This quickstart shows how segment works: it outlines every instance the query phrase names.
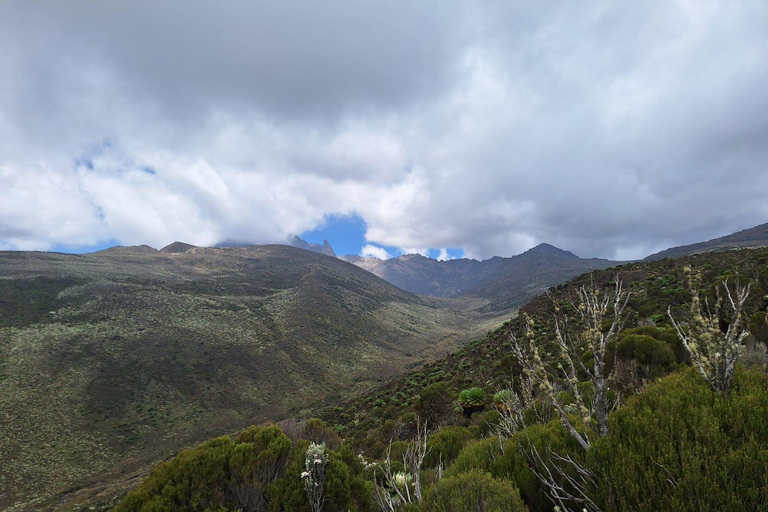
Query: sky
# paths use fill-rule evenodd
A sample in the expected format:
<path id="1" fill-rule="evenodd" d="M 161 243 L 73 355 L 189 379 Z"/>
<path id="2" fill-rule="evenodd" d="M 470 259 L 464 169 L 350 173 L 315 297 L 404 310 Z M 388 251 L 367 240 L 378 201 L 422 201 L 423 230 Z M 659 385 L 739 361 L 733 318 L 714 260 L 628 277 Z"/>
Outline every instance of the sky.
<path id="1" fill-rule="evenodd" d="M 414 251 L 440 258 L 512 256 L 544 241 L 583 257 L 635 259 L 669 247 L 718 237 L 768 221 L 768 3 L 763 0 L 555 1 L 370 0 L 282 1 L 49 1 L 5 0 L 0 3 L 0 250 L 48 250 L 84 252 L 117 244 L 162 247 L 176 240 L 207 247 L 225 240 L 279 244 L 295 233 L 314 243 L 326 237 L 338 252 L 386 257 Z"/>

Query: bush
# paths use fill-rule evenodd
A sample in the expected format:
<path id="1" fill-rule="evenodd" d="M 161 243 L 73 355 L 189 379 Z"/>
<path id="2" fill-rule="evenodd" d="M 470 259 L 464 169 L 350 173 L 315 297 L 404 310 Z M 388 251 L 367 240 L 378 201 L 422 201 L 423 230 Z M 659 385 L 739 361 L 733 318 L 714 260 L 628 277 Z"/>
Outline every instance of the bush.
<path id="1" fill-rule="evenodd" d="M 504 408 L 513 398 L 511 390 L 505 389 L 494 394 L 493 399 L 495 406 Z"/>
<path id="2" fill-rule="evenodd" d="M 548 447 L 559 455 L 570 456 L 576 460 L 583 460 L 584 452 L 576 442 L 565 430 L 559 420 L 555 420 L 545 425 L 533 425 L 512 437 L 501 441 L 497 438 L 489 438 L 469 442 L 460 453 L 453 464 L 446 471 L 446 476 L 454 476 L 478 469 L 491 474 L 493 478 L 510 480 L 519 491 L 525 504 L 533 511 L 551 512 L 552 504 L 544 493 L 535 474 L 529 468 L 529 460 L 520 448 L 528 449 L 532 444 L 542 456 L 546 456 Z"/>
<path id="3" fill-rule="evenodd" d="M 428 438 L 428 452 L 424 461 L 424 468 L 434 468 L 441 462 L 445 467 L 455 460 L 465 443 L 473 437 L 469 429 L 462 427 L 452 426 L 443 428 Z"/>
<path id="4" fill-rule="evenodd" d="M 634 397 L 611 416 L 609 434 L 595 443 L 590 450 L 588 464 L 598 477 L 597 500 L 604 510 L 674 510 L 679 512 L 698 510 L 760 510 L 768 499 L 768 376 L 753 372 L 736 371 L 731 394 L 713 392 L 705 381 L 692 368 L 673 374 Z"/>
<path id="5" fill-rule="evenodd" d="M 444 382 L 440 382 L 425 387 L 421 392 L 415 405 L 415 409 L 422 421 L 432 425 L 436 425 L 451 417 L 453 410 L 453 392 L 448 384 Z"/>
<path id="6" fill-rule="evenodd" d="M 162 510 L 167 511 L 184 510 L 199 511 L 242 508 L 250 510 L 265 510 L 267 505 L 266 490 L 268 485 L 284 474 L 290 451 L 291 443 L 278 426 L 252 427 L 241 433 L 236 440 L 226 437 L 216 438 L 195 448 L 184 451 L 170 461 L 156 468 L 144 482 L 126 498 L 115 510 L 120 512 Z"/>
<path id="7" fill-rule="evenodd" d="M 341 444 L 341 440 L 337 433 L 323 421 L 316 418 L 311 418 L 301 430 L 298 437 L 318 444 L 325 443 L 331 450 L 338 450 Z"/>
<path id="8" fill-rule="evenodd" d="M 492 478 L 489 474 L 479 470 L 473 470 L 466 473 L 443 479 L 437 483 L 431 495 L 426 496 L 422 508 L 424 512 L 521 512 L 527 510 L 521 499 L 518 491 L 511 482 Z"/>

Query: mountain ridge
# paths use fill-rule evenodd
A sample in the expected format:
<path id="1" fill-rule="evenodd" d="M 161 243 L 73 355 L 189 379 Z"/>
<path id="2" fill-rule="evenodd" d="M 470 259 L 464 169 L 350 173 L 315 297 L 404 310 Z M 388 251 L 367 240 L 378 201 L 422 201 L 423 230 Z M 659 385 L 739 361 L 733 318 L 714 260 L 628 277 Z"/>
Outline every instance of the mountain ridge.
<path id="1" fill-rule="evenodd" d="M 702 242 L 669 248 L 646 257 L 643 261 L 652 261 L 660 259 L 676 257 L 705 252 L 720 251 L 743 248 L 752 248 L 768 246 L 768 223 L 766 223 L 727 235 Z"/>
<path id="2" fill-rule="evenodd" d="M 559 284 L 587 271 L 606 268 L 622 262 L 594 258 L 582 259 L 571 252 L 560 249 L 550 244 L 542 243 L 520 254 L 507 258 L 495 256 L 486 260 L 477 260 L 465 258 L 441 261 L 416 254 L 408 254 L 385 260 L 355 256 L 341 256 L 340 258 L 366 269 L 398 287 L 414 293 L 439 297 L 481 297 L 491 301 L 483 307 L 487 311 L 513 309 L 550 287 Z"/>

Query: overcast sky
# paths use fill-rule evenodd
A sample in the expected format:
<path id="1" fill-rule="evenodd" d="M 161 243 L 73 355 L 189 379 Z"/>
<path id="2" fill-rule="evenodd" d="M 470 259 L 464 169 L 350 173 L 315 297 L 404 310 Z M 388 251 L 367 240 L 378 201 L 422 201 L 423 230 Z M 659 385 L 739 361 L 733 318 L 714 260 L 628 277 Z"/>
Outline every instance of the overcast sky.
<path id="1" fill-rule="evenodd" d="M 637 258 L 667 247 L 712 238 L 768 221 L 768 3 L 764 1 L 566 1 L 562 2 L 363 0 L 211 2 L 3 0 L 0 4 L 0 249 L 84 248 L 106 243 L 164 245 L 176 240 L 208 246 L 227 239 L 261 243 L 279 242 L 347 215 L 364 222 L 365 245 L 411 251 L 461 249 L 470 257 L 510 256 L 545 241 L 584 257 Z"/>

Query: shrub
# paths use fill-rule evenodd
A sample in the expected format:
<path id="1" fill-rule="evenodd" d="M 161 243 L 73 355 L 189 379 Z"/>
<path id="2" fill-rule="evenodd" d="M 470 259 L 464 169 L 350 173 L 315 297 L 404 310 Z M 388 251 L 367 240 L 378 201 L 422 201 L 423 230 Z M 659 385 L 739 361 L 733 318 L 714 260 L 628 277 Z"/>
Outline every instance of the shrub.
<path id="1" fill-rule="evenodd" d="M 673 374 L 635 396 L 612 415 L 610 434 L 597 442 L 589 452 L 588 466 L 597 476 L 597 501 L 603 510 L 674 510 L 680 512 L 698 510 L 759 510 L 768 499 L 768 377 L 755 372 L 736 371 L 731 394 L 715 393 L 692 368 Z"/>
<path id="2" fill-rule="evenodd" d="M 218 510 L 223 507 L 264 510 L 267 505 L 267 487 L 276 479 L 283 475 L 289 458 L 291 443 L 278 426 L 252 427 L 241 433 L 236 440 L 226 437 L 216 438 L 195 448 L 184 451 L 170 461 L 156 468 L 144 482 L 126 498 L 115 510 L 121 512 L 159 510 L 173 511 L 178 510 L 204 511 L 208 509 Z"/>
<path id="3" fill-rule="evenodd" d="M 438 424 L 452 415 L 453 405 L 453 393 L 449 385 L 444 382 L 440 382 L 425 387 L 421 392 L 415 405 L 415 409 L 422 421 L 432 425 Z"/>
<path id="4" fill-rule="evenodd" d="M 299 438 L 304 439 L 319 444 L 323 443 L 333 450 L 338 450 L 341 444 L 341 440 L 337 433 L 323 421 L 316 418 L 311 418 L 306 424 L 299 433 Z"/>
<path id="5" fill-rule="evenodd" d="M 510 480 L 519 491 L 526 505 L 533 511 L 552 511 L 552 505 L 542 489 L 536 476 L 529 468 L 529 461 L 522 449 L 529 450 L 532 445 L 543 456 L 547 456 L 547 448 L 562 456 L 569 456 L 576 460 L 583 460 L 584 453 L 574 438 L 569 435 L 558 419 L 544 425 L 531 425 L 525 430 L 508 439 L 488 438 L 467 443 L 454 462 L 446 471 L 446 476 L 454 476 L 478 469 L 491 474 L 493 478 Z"/>
<path id="6" fill-rule="evenodd" d="M 424 468 L 434 468 L 441 462 L 445 467 L 455 460 L 465 443 L 473 437 L 468 428 L 453 426 L 443 428 L 428 438 L 428 452 L 424 461 Z"/>
<path id="7" fill-rule="evenodd" d="M 467 512 L 472 511 L 495 512 L 521 512 L 527 510 L 521 499 L 518 491 L 510 481 L 494 479 L 488 474 L 479 470 L 473 470 L 466 473 L 443 479 L 437 483 L 431 496 L 426 496 L 421 510 L 428 512 Z"/>
<path id="8" fill-rule="evenodd" d="M 494 394 L 493 398 L 494 404 L 498 407 L 505 407 L 506 404 L 509 403 L 512 398 L 512 393 L 509 389 L 504 389 Z"/>

